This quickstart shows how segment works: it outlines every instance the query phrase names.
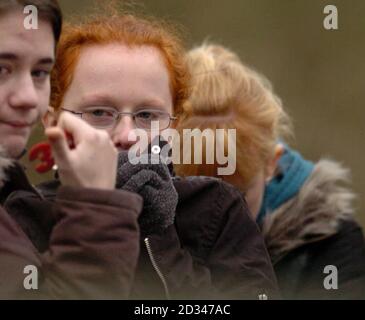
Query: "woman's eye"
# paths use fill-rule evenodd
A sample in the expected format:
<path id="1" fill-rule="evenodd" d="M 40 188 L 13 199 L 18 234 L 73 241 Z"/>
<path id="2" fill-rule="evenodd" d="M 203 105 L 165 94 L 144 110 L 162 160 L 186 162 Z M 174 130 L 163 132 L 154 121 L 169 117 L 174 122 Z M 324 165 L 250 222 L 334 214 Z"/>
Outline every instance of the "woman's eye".
<path id="1" fill-rule="evenodd" d="M 147 119 L 151 117 L 151 113 L 149 112 L 139 112 L 137 116 L 141 118 Z"/>
<path id="2" fill-rule="evenodd" d="M 157 118 L 155 113 L 147 111 L 142 111 L 137 114 L 137 117 L 144 120 L 148 120 Z"/>
<path id="3" fill-rule="evenodd" d="M 113 113 L 109 111 L 105 110 L 98 109 L 96 110 L 91 111 L 92 116 L 97 117 L 113 117 Z"/>

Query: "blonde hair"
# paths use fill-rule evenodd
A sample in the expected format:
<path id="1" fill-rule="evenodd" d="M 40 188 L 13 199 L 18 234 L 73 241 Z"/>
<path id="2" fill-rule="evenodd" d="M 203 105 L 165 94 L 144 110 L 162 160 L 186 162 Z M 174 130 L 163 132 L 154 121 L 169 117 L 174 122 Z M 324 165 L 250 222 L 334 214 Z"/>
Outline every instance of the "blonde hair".
<path id="1" fill-rule="evenodd" d="M 176 127 L 180 131 L 190 128 L 209 129 L 222 129 L 226 132 L 230 129 L 236 129 L 236 140 L 237 152 L 236 161 L 237 165 L 236 172 L 242 179 L 244 186 L 248 185 L 259 171 L 265 168 L 267 163 L 274 155 L 275 146 L 279 138 L 291 135 L 291 126 L 289 118 L 283 109 L 281 101 L 274 93 L 271 84 L 266 78 L 242 63 L 239 57 L 232 51 L 219 45 L 211 44 L 204 44 L 189 51 L 187 55 L 187 61 L 191 76 L 191 96 L 183 106 L 183 112 Z M 191 175 L 202 175 L 215 176 L 219 165 L 215 163 L 211 165 L 204 163 L 204 156 L 202 165 L 176 164 L 175 169 L 178 175 L 186 176 Z M 227 138 L 223 147 L 227 155 Z"/>

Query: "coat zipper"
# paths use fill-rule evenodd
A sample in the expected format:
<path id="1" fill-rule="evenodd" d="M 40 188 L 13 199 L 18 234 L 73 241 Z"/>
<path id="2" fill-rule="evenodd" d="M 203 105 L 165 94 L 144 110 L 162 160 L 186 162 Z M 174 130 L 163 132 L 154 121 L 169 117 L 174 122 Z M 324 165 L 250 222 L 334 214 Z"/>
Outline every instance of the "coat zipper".
<path id="1" fill-rule="evenodd" d="M 145 238 L 144 240 L 149 257 L 154 268 L 159 277 L 163 284 L 166 296 L 169 301 L 171 299 L 169 291 L 166 280 L 163 274 L 159 268 L 153 255 L 153 253 L 151 249 L 150 243 L 148 238 Z"/>

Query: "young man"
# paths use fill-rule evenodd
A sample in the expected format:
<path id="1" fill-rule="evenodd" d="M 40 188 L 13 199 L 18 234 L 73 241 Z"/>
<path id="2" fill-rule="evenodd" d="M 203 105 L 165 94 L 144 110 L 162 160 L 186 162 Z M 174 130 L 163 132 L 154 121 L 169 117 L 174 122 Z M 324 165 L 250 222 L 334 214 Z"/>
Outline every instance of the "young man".
<path id="1" fill-rule="evenodd" d="M 133 242 L 138 227 L 137 219 L 142 207 L 142 197 L 122 190 L 114 190 L 116 181 L 117 151 L 106 133 L 94 129 L 76 117 L 66 114 L 61 116 L 56 127 L 49 128 L 46 133 L 52 146 L 55 159 L 59 169 L 62 185 L 52 210 L 39 219 L 43 221 L 52 220 L 55 224 L 51 234 L 51 241 L 48 250 L 41 254 L 34 247 L 24 232 L 13 218 L 17 211 L 8 211 L 13 192 L 31 191 L 42 198 L 27 180 L 22 168 L 16 161 L 24 152 L 32 127 L 47 110 L 50 93 L 50 72 L 54 63 L 55 49 L 61 32 L 62 18 L 57 0 L 2 0 L 0 4 L 0 207 L 0 299 L 23 298 L 109 298 L 126 296 L 129 291 L 130 265 L 136 263 L 138 251 Z M 38 24 L 36 29 L 29 28 L 25 22 L 27 15 L 25 8 L 30 5 L 34 6 Z M 65 131 L 73 137 L 75 147 L 72 149 L 68 146 Z M 20 210 L 32 210 L 22 204 Z M 120 215 L 127 216 L 121 223 Z"/>

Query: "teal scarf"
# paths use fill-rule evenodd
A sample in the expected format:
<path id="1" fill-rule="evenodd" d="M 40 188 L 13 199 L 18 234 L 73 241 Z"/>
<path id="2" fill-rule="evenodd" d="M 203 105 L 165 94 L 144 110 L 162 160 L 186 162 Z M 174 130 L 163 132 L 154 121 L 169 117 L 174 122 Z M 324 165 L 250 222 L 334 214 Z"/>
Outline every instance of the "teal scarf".
<path id="1" fill-rule="evenodd" d="M 312 172 L 314 167 L 313 163 L 304 159 L 298 152 L 291 149 L 285 145 L 285 150 L 278 163 L 279 173 L 266 185 L 262 204 L 257 220 L 258 223 L 262 222 L 262 219 L 268 214 L 272 212 L 297 194 L 305 182 Z"/>

